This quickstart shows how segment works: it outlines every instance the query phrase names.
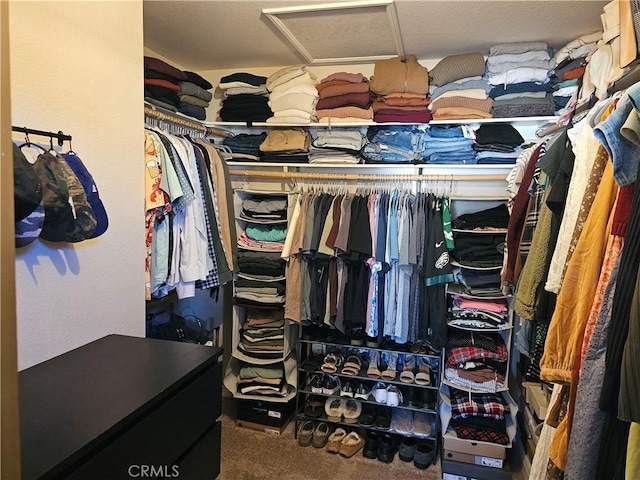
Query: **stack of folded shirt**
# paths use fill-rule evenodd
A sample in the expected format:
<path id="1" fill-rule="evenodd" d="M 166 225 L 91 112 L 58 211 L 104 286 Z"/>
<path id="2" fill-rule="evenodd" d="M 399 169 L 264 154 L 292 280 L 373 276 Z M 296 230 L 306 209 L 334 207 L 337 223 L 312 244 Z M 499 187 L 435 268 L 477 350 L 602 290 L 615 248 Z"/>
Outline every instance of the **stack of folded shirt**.
<path id="1" fill-rule="evenodd" d="M 315 87 L 319 95 L 319 99 L 316 106 L 317 118 L 320 123 L 343 123 L 356 121 L 371 120 L 373 116 L 373 111 L 370 107 L 371 101 L 368 79 L 360 73 L 336 72 L 324 78 Z"/>
<path id="2" fill-rule="evenodd" d="M 248 223 L 243 231 L 241 228 L 238 239 L 238 246 L 245 249 L 261 251 L 282 251 L 287 231 L 286 224 L 260 224 Z"/>
<path id="3" fill-rule="evenodd" d="M 250 221 L 282 221 L 287 219 L 287 198 L 282 196 L 272 196 L 260 195 L 258 196 L 250 196 L 242 200 L 242 204 L 240 217 Z"/>
<path id="4" fill-rule="evenodd" d="M 449 337 L 446 352 L 445 378 L 453 384 L 462 388 L 494 393 L 504 387 L 508 364 L 508 352 L 502 336 L 498 333 L 463 331 L 452 333 Z"/>
<path id="5" fill-rule="evenodd" d="M 219 88 L 223 91 L 223 99 L 221 103 L 221 109 L 218 115 L 222 121 L 253 122 L 262 122 L 267 120 L 272 114 L 268 104 L 268 92 L 266 86 L 267 77 L 244 72 L 238 72 L 222 77 L 219 84 Z"/>
<path id="6" fill-rule="evenodd" d="M 459 125 L 429 125 L 422 139 L 422 155 L 424 162 L 432 164 L 472 164 L 476 163 L 476 154 L 472 147 L 474 141 L 470 138 L 468 127 Z"/>
<path id="7" fill-rule="evenodd" d="M 316 77 L 303 66 L 294 66 L 281 69 L 268 77 L 266 85 L 269 92 L 269 107 L 273 113 L 271 117 L 266 120 L 270 123 L 305 124 L 317 121 L 316 112 L 316 105 L 318 101 L 318 93 L 315 87 L 317 81 Z"/>
<path id="8" fill-rule="evenodd" d="M 489 94 L 494 99 L 491 113 L 496 117 L 548 116 L 554 114 L 554 106 L 549 87 L 550 71 L 553 67 L 553 62 L 548 45 L 543 42 L 519 42 L 521 43 L 498 44 L 491 47 L 487 61 L 486 75 L 490 84 L 494 86 Z"/>
<path id="9" fill-rule="evenodd" d="M 373 121 L 380 123 L 398 122 L 407 123 L 428 123 L 433 117 L 427 108 L 428 102 L 426 98 L 429 88 L 429 79 L 428 70 L 418 62 L 414 54 L 407 57 L 396 57 L 389 59 L 376 61 L 374 67 L 374 74 L 370 80 L 370 89 L 376 96 L 372 107 L 374 112 Z"/>
<path id="10" fill-rule="evenodd" d="M 482 234 L 454 231 L 454 237 L 455 247 L 451 253 L 453 258 L 459 265 L 471 268 L 494 269 L 502 265 L 504 255 L 505 237 L 505 233 L 488 233 Z"/>
<path id="11" fill-rule="evenodd" d="M 273 364 L 263 365 L 243 364 L 239 371 L 237 381 L 237 393 L 248 395 L 255 395 L 267 397 L 283 397 L 287 395 L 289 389 L 285 377 L 284 366 L 282 362 Z"/>
<path id="12" fill-rule="evenodd" d="M 479 270 L 461 267 L 454 267 L 453 270 L 455 281 L 460 287 L 462 292 L 474 296 L 498 296 L 502 294 L 501 285 L 501 280 L 500 271 L 502 266 L 498 265 L 492 270 Z"/>
<path id="13" fill-rule="evenodd" d="M 431 101 L 429 108 L 433 115 L 433 120 L 471 119 L 491 118 L 492 100 L 488 97 L 489 85 L 486 79 L 482 78 L 485 72 L 485 61 L 483 55 L 478 52 L 446 56 L 430 71 L 430 87 Z"/>
<path id="14" fill-rule="evenodd" d="M 267 136 L 267 132 L 262 132 L 255 134 L 247 134 L 243 133 L 237 134 L 231 137 L 225 137 L 222 141 L 222 145 L 231 151 L 227 159 L 235 161 L 258 161 L 261 155 L 260 146 L 263 143 Z"/>
<path id="15" fill-rule="evenodd" d="M 482 124 L 475 132 L 475 141 L 472 148 L 477 152 L 476 158 L 478 164 L 514 164 L 522 150 L 521 146 L 524 142 L 524 140 L 518 131 L 511 124 Z"/>
<path id="16" fill-rule="evenodd" d="M 313 140 L 309 149 L 309 163 L 357 164 L 362 162 L 363 158 L 361 153 L 366 141 L 364 135 L 358 131 L 354 131 L 338 129 L 317 132 L 317 137 Z"/>
<path id="17" fill-rule="evenodd" d="M 235 303 L 239 305 L 248 305 L 256 307 L 269 308 L 278 308 L 284 305 L 285 297 L 285 286 L 283 281 L 276 280 L 272 281 L 248 279 L 249 278 L 238 278 L 234 283 L 234 295 Z"/>
<path id="18" fill-rule="evenodd" d="M 495 329 L 504 326 L 508 324 L 508 307 L 506 299 L 474 299 L 467 297 L 454 294 L 450 296 L 451 304 L 449 308 L 448 323 L 450 325 L 461 327 L 482 329 L 483 328 Z"/>
<path id="19" fill-rule="evenodd" d="M 208 91 L 213 88 L 212 84 L 199 75 L 193 72 L 186 71 L 184 72 L 187 76 L 187 80 L 179 83 L 180 89 L 178 93 L 180 101 L 178 108 L 179 112 L 202 121 L 206 119 L 206 110 L 212 98 L 212 93 Z"/>
<path id="20" fill-rule="evenodd" d="M 248 278 L 267 280 L 281 279 L 285 274 L 285 262 L 280 256 L 280 252 L 267 252 L 240 250 L 238 252 L 238 267 L 241 274 Z"/>
<path id="21" fill-rule="evenodd" d="M 504 445 L 508 445 L 510 441 L 506 428 L 506 417 L 511 411 L 502 396 L 494 393 L 473 394 L 462 390 L 450 389 L 451 417 L 449 424 L 454 430 L 459 438 L 476 441 L 480 441 Z"/>
<path id="22" fill-rule="evenodd" d="M 452 220 L 452 228 L 459 230 L 484 231 L 482 232 L 502 230 L 503 231 L 508 228 L 509 216 L 509 212 L 506 204 L 502 203 L 500 205 L 475 212 L 463 214 L 458 216 Z"/>
<path id="23" fill-rule="evenodd" d="M 364 148 L 363 154 L 365 158 L 365 163 L 415 163 L 422 162 L 422 148 L 421 148 L 424 131 L 416 126 L 397 126 L 370 126 L 367 130 L 367 142 Z"/>
<path id="24" fill-rule="evenodd" d="M 309 132 L 305 130 L 295 128 L 293 129 L 280 129 L 272 130 L 261 144 L 259 148 L 262 156 L 262 161 L 269 162 L 281 163 L 285 162 L 290 163 L 307 163 L 309 149 L 311 142 L 311 136 Z"/>
<path id="25" fill-rule="evenodd" d="M 180 89 L 179 82 L 189 81 L 186 73 L 159 59 L 152 57 L 144 56 L 144 92 L 145 100 L 148 102 L 166 109 L 176 112 L 180 103 L 179 93 Z"/>

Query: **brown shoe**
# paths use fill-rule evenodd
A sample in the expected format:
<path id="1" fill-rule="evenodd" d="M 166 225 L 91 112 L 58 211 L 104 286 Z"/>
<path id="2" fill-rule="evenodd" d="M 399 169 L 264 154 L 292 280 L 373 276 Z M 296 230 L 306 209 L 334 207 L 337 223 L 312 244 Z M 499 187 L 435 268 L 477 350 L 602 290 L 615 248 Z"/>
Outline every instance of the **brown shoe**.
<path id="1" fill-rule="evenodd" d="M 311 445 L 313 437 L 314 429 L 314 423 L 311 421 L 304 421 L 299 428 L 298 433 L 298 445 L 304 447 Z"/>
<path id="2" fill-rule="evenodd" d="M 312 446 L 316 448 L 322 448 L 326 445 L 331 432 L 329 425 L 325 422 L 321 422 L 314 428 L 313 433 Z"/>
<path id="3" fill-rule="evenodd" d="M 326 447 L 328 453 L 339 453 L 342 440 L 346 437 L 347 433 L 345 429 L 338 427 L 334 432 L 329 435 Z"/>
<path id="4" fill-rule="evenodd" d="M 353 431 L 346 436 L 342 441 L 340 445 L 339 453 L 343 456 L 349 458 L 362 449 L 365 443 L 364 438 L 360 436 L 357 432 Z"/>

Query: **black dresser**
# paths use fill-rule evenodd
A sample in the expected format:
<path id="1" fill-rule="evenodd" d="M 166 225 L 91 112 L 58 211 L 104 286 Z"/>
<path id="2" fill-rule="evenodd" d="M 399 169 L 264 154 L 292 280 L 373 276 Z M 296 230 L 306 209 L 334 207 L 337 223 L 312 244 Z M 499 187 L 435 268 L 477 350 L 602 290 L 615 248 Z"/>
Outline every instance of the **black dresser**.
<path id="1" fill-rule="evenodd" d="M 220 348 L 178 342 L 114 335 L 110 335 L 20 372 L 19 376 L 22 479 L 101 479 L 110 480 L 142 478 L 216 479 L 220 470 L 220 432 L 222 361 Z"/>

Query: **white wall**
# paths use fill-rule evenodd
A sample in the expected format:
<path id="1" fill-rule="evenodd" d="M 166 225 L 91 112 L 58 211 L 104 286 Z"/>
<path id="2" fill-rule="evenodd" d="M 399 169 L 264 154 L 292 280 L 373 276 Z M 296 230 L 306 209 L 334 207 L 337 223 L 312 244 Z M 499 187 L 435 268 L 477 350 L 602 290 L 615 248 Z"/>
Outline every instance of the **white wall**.
<path id="1" fill-rule="evenodd" d="M 73 136 L 73 147 L 93 175 L 109 216 L 109 230 L 99 238 L 75 244 L 36 242 L 30 246 L 16 251 L 16 275 L 19 370 L 26 368 L 111 333 L 144 336 L 144 263 L 143 90 L 143 35 L 142 0 L 131 1 L 59 2 L 32 2 L 14 1 L 10 3 L 10 32 L 12 124 L 47 131 L 62 131 Z"/>

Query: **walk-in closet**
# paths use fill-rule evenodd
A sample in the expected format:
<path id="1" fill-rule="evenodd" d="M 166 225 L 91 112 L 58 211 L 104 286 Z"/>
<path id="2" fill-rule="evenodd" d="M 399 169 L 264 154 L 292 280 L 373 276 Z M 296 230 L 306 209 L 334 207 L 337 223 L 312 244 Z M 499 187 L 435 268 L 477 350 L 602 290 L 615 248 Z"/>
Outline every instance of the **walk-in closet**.
<path id="1" fill-rule="evenodd" d="M 640 369 L 638 296 L 640 193 L 635 189 L 640 153 L 640 2 L 628 0 L 488 1 L 395 0 L 38 2 L 0 1 L 2 200 L 15 213 L 1 216 L 2 477 L 7 479 L 164 478 L 243 480 L 297 479 L 619 480 L 640 478 L 638 373 Z"/>

